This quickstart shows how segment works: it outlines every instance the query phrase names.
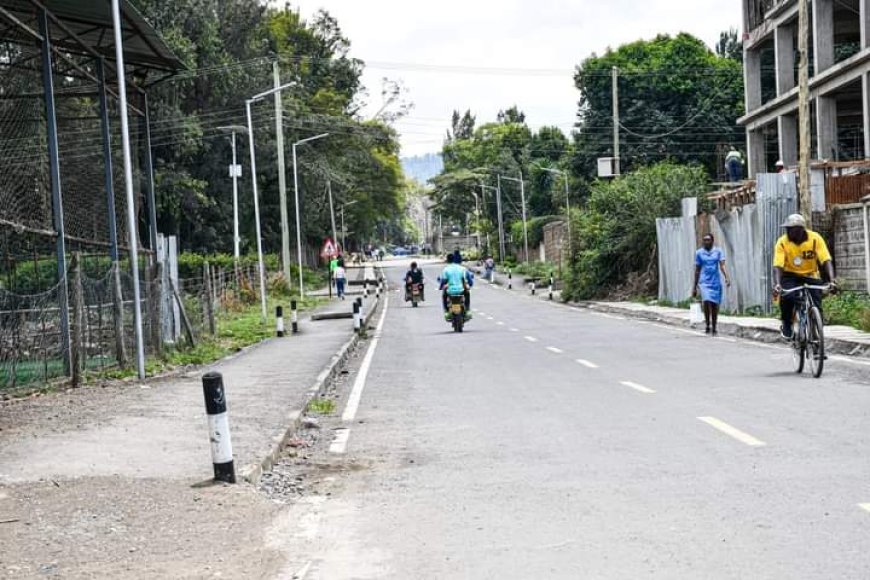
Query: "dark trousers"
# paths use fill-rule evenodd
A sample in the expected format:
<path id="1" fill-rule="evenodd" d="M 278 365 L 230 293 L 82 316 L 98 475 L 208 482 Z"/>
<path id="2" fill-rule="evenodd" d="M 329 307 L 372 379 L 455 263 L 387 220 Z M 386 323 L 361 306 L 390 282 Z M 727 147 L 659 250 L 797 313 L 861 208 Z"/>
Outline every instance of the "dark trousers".
<path id="1" fill-rule="evenodd" d="M 736 182 L 742 180 L 742 164 L 739 160 L 733 159 L 728 161 L 726 165 L 726 172 L 728 175 L 729 181 Z"/>
<path id="2" fill-rule="evenodd" d="M 781 320 L 786 327 L 790 327 L 792 323 L 794 314 L 795 306 L 799 297 L 799 293 L 793 293 L 788 295 L 784 295 L 780 297 Z M 804 284 L 813 285 L 821 285 L 825 283 L 822 280 L 805 277 L 784 275 L 781 281 L 781 284 L 784 290 L 792 289 Z M 818 290 L 809 290 L 810 295 L 815 305 L 822 311 L 822 293 Z"/>

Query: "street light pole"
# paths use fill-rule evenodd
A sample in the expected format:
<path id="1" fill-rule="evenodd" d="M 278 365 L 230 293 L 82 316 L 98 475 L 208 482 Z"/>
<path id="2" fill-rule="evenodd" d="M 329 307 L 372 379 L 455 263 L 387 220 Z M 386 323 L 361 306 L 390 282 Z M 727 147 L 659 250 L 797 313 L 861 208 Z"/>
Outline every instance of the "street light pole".
<path id="1" fill-rule="evenodd" d="M 300 199 L 298 181 L 297 156 L 296 150 L 297 146 L 314 140 L 323 138 L 329 135 L 329 133 L 324 133 L 295 142 L 292 147 L 292 151 L 294 175 L 295 211 L 296 220 L 297 254 L 299 281 L 299 294 L 300 298 L 304 297 L 302 246 L 300 207 Z"/>
<path id="2" fill-rule="evenodd" d="M 501 197 L 501 176 L 497 174 L 497 186 L 496 191 L 499 234 L 500 256 L 500 261 L 502 264 L 505 260 L 505 238 L 503 221 Z"/>
<path id="3" fill-rule="evenodd" d="M 283 113 L 281 94 L 280 90 L 274 90 L 273 96 L 274 100 L 276 143 L 276 149 L 278 169 L 279 209 L 281 224 L 281 243 L 282 270 L 289 287 L 291 279 L 290 260 L 290 240 L 286 188 L 286 172 L 284 138 Z M 273 63 L 273 77 L 274 87 L 278 89 L 281 85 L 279 63 L 276 59 Z"/>
<path id="4" fill-rule="evenodd" d="M 333 196 L 331 186 L 331 180 L 327 180 L 327 185 L 329 204 L 330 209 L 331 223 L 333 235 L 333 242 L 336 246 L 339 242 L 336 227 L 336 223 L 335 216 Z M 342 251 L 343 253 L 343 246 Z"/>
<path id="5" fill-rule="evenodd" d="M 234 125 L 218 127 L 218 130 L 231 133 L 232 161 L 230 168 L 230 174 L 233 184 L 233 204 L 234 248 L 234 264 L 237 271 L 239 266 L 240 254 L 239 216 L 238 193 L 238 178 L 241 177 L 241 167 L 238 163 L 237 156 L 236 133 L 248 133 L 247 127 Z"/>
<path id="6" fill-rule="evenodd" d="M 529 261 L 528 233 L 527 224 L 527 219 L 526 204 L 524 192 L 524 181 L 522 177 L 522 172 L 520 172 L 520 178 L 516 178 L 498 175 L 499 180 L 504 179 L 520 183 L 521 201 L 522 206 L 521 209 L 523 224 L 524 244 L 525 258 L 525 262 Z"/>
<path id="7" fill-rule="evenodd" d="M 265 276 L 263 257 L 261 231 L 257 183 L 255 153 L 254 138 L 251 111 L 251 105 L 253 99 L 246 100 L 246 109 L 249 139 L 249 144 L 255 219 L 255 231 L 258 259 L 259 280 L 261 301 L 261 315 L 265 322 L 267 316 L 266 309 Z"/>

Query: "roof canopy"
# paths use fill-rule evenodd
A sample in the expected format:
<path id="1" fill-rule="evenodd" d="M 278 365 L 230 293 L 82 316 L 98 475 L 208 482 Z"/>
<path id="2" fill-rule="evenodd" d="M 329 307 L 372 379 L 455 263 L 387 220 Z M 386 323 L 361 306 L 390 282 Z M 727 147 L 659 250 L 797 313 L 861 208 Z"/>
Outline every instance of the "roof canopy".
<path id="1" fill-rule="evenodd" d="M 74 53 L 96 52 L 110 60 L 114 61 L 114 41 L 112 13 L 110 0 L 0 0 L 0 24 L 8 24 L 0 30 L 0 40 L 20 41 L 24 38 L 31 39 L 34 33 L 39 31 L 37 16 L 43 8 L 48 11 L 52 24 L 52 42 L 55 47 Z M 141 71 L 159 71 L 172 72 L 184 69 L 183 65 L 167 46 L 159 35 L 128 0 L 119 0 L 122 14 L 122 27 L 125 64 Z"/>

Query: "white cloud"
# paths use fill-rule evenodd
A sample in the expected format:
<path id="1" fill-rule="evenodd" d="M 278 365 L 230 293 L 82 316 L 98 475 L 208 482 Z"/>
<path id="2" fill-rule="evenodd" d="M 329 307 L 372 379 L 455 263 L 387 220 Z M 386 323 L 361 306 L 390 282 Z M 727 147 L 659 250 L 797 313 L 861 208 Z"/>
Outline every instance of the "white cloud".
<path id="1" fill-rule="evenodd" d="M 453 109 L 471 109 L 482 123 L 493 119 L 498 110 L 517 104 L 526 114 L 529 125 L 557 124 L 567 131 L 575 119 L 577 95 L 571 76 L 573 68 L 592 53 L 603 53 L 607 48 L 663 33 L 691 32 L 712 46 L 721 31 L 741 24 L 741 0 L 577 0 L 504 0 L 497 2 L 450 0 L 423 3 L 409 0 L 295 0 L 306 18 L 322 7 L 335 16 L 352 45 L 352 54 L 368 63 L 363 80 L 370 90 L 373 109 L 379 108 L 380 79 L 385 76 L 404 82 L 416 107 L 398 127 L 402 135 L 403 154 L 416 154 L 439 150 Z M 517 69 L 538 69 L 565 71 L 561 74 L 530 74 Z M 477 66 L 488 71 L 468 71 Z M 427 71 L 426 66 L 439 65 Z"/>

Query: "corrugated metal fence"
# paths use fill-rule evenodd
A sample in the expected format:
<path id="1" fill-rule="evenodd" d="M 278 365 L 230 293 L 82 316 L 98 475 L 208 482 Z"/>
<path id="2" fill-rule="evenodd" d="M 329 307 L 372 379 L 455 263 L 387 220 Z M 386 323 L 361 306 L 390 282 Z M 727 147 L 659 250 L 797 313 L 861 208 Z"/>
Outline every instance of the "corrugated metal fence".
<path id="1" fill-rule="evenodd" d="M 690 297 L 694 270 L 694 258 L 700 231 L 711 231 L 724 254 L 733 285 L 725 291 L 723 309 L 735 312 L 758 310 L 769 312 L 771 308 L 771 269 L 773 246 L 782 232 L 781 226 L 787 215 L 797 212 L 797 195 L 795 174 L 759 174 L 758 179 L 756 202 L 707 216 L 703 225 L 693 211 L 686 212 L 685 203 L 683 217 L 657 219 L 659 253 L 659 299 L 680 302 Z"/>

